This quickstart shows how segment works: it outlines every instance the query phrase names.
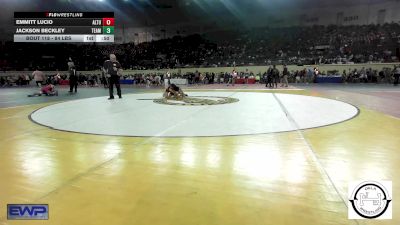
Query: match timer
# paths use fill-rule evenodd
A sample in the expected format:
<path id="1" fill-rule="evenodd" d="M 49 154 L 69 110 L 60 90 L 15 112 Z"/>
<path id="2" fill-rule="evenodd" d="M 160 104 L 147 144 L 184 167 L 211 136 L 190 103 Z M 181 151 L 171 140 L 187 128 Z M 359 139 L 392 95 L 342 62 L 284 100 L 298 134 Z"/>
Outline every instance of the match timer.
<path id="1" fill-rule="evenodd" d="M 115 25 L 114 14 L 113 12 L 14 12 L 14 22 L 15 29 L 14 38 L 14 42 L 110 42 L 114 42 L 114 29 Z"/>

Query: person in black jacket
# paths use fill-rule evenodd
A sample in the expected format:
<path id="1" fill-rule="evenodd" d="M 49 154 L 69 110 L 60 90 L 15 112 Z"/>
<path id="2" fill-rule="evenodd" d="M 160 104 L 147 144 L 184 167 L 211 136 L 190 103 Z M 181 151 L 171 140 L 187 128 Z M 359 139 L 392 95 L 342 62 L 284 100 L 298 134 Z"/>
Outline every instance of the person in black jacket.
<path id="1" fill-rule="evenodd" d="M 271 66 L 270 66 L 267 71 L 267 78 L 266 87 L 273 88 L 273 70 Z"/>
<path id="2" fill-rule="evenodd" d="M 289 73 L 288 69 L 286 65 L 284 65 L 284 68 L 282 74 L 282 78 L 281 82 L 282 80 L 280 87 L 283 87 L 285 84 L 285 87 L 288 87 L 288 79 Z"/>
<path id="3" fill-rule="evenodd" d="M 395 66 L 393 72 L 394 80 L 393 84 L 395 85 L 393 86 L 398 86 L 399 82 L 400 74 L 400 66 L 395 67 L 397 66 Z"/>
<path id="4" fill-rule="evenodd" d="M 278 83 L 280 78 L 279 75 L 279 71 L 276 67 L 276 65 L 273 65 L 272 74 L 273 82 L 272 86 L 275 86 L 276 89 L 278 87 Z"/>
<path id="5" fill-rule="evenodd" d="M 103 65 L 103 69 L 105 74 L 109 81 L 109 93 L 110 95 L 109 100 L 114 99 L 113 90 L 113 86 L 115 85 L 117 89 L 117 93 L 120 99 L 121 97 L 122 99 L 120 84 L 120 76 L 122 71 L 120 63 L 117 60 L 115 55 L 114 54 L 110 54 L 110 59 L 105 61 Z"/>
<path id="6" fill-rule="evenodd" d="M 68 63 L 69 77 L 69 81 L 70 89 L 69 93 L 72 93 L 74 88 L 75 90 L 75 94 L 77 91 L 78 79 L 74 63 L 70 60 Z"/>

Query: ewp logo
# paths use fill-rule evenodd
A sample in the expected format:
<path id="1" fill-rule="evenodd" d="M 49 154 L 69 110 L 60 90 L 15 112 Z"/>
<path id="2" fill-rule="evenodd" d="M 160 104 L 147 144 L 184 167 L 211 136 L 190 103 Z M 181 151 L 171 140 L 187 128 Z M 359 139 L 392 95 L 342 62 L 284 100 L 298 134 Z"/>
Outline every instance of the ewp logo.
<path id="1" fill-rule="evenodd" d="M 47 204 L 8 204 L 7 207 L 7 219 L 10 220 L 48 220 L 49 210 L 48 211 L 49 208 Z"/>

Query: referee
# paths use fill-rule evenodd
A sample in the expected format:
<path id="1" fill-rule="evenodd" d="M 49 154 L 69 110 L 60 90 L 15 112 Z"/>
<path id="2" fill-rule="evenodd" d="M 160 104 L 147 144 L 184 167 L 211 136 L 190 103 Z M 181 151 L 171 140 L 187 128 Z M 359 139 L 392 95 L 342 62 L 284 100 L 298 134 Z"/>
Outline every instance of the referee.
<path id="1" fill-rule="evenodd" d="M 70 57 L 68 63 L 69 77 L 69 81 L 70 89 L 69 93 L 73 93 L 73 89 L 75 89 L 75 93 L 77 92 L 78 78 L 74 63 L 73 62 Z"/>
<path id="2" fill-rule="evenodd" d="M 103 69 L 105 74 L 109 81 L 108 83 L 109 85 L 109 91 L 110 97 L 108 98 L 109 100 L 114 99 L 113 90 L 113 88 L 114 84 L 115 84 L 119 98 L 122 98 L 120 84 L 120 79 L 119 77 L 122 71 L 120 63 L 117 60 L 115 55 L 114 54 L 110 54 L 110 59 L 105 61 L 103 65 Z"/>

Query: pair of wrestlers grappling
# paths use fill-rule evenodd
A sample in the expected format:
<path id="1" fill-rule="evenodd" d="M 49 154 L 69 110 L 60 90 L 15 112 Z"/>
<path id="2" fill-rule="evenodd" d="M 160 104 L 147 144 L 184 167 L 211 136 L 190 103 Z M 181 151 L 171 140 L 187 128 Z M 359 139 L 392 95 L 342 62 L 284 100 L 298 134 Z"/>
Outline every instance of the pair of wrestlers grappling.
<path id="1" fill-rule="evenodd" d="M 48 96 L 58 96 L 58 92 L 53 84 L 49 84 L 41 87 L 40 88 L 39 92 L 36 92 L 30 95 L 27 96 L 29 97 L 33 97 L 45 95 Z"/>
<path id="2" fill-rule="evenodd" d="M 178 100 L 188 96 L 182 90 L 182 89 L 174 84 L 170 84 L 166 89 L 163 95 L 164 98 L 171 99 L 176 99 Z M 55 89 L 54 85 L 50 84 L 40 88 L 42 89 L 38 92 L 31 95 L 28 95 L 29 97 L 40 96 L 43 94 L 47 96 L 51 96 L 58 95 L 58 91 L 56 90 Z"/>
<path id="3" fill-rule="evenodd" d="M 172 99 L 179 100 L 184 99 L 182 98 L 189 96 L 183 92 L 181 88 L 174 84 L 169 84 L 169 85 L 166 89 L 163 95 L 164 98 L 168 99 Z"/>

